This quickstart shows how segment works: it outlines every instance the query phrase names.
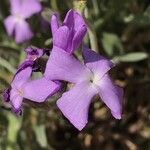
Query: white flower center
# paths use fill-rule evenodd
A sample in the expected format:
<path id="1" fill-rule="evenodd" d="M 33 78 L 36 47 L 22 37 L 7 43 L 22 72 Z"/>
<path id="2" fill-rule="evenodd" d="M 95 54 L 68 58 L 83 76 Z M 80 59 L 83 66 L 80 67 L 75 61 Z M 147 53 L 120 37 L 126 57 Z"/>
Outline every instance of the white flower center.
<path id="1" fill-rule="evenodd" d="M 21 22 L 25 20 L 24 19 L 21 15 L 17 14 L 15 16 L 15 22 L 18 23 L 23 23 Z"/>
<path id="2" fill-rule="evenodd" d="M 90 78 L 90 83 L 94 84 L 92 85 L 97 85 L 97 84 L 99 80 L 99 78 L 97 74 L 92 74 L 92 76 Z"/>

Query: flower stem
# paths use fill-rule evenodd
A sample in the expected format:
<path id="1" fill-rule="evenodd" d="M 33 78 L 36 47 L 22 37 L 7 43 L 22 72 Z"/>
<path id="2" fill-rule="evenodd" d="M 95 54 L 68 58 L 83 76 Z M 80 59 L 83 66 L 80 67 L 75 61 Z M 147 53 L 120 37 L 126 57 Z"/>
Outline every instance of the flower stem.
<path id="1" fill-rule="evenodd" d="M 75 0 L 73 1 L 74 9 L 77 11 L 81 14 L 82 14 L 86 6 L 87 0 Z"/>

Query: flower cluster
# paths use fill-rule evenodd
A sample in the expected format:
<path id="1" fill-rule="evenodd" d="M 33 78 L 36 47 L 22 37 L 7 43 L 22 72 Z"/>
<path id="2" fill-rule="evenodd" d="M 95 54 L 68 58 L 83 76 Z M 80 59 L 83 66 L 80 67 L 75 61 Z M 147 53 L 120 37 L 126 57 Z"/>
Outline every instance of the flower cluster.
<path id="1" fill-rule="evenodd" d="M 59 98 L 57 102 L 58 107 L 64 115 L 78 130 L 82 130 L 85 126 L 88 121 L 88 113 L 89 107 L 93 97 L 96 95 L 100 96 L 102 100 L 110 110 L 112 115 L 117 119 L 121 119 L 122 107 L 122 101 L 123 93 L 121 88 L 114 84 L 109 76 L 108 72 L 114 65 L 111 61 L 101 56 L 92 50 L 83 45 L 82 52 L 84 63 L 80 62 L 74 55 L 74 51 L 77 50 L 83 39 L 87 31 L 87 26 L 84 20 L 80 14 L 73 10 L 70 10 L 67 14 L 62 24 L 59 24 L 58 14 L 53 14 L 51 20 L 51 28 L 53 39 L 53 47 L 49 56 L 43 76 L 39 79 L 31 80 L 31 76 L 36 67 L 35 61 L 44 55 L 44 50 L 30 47 L 25 50 L 27 57 L 25 61 L 20 65 L 15 75 L 10 88 L 5 91 L 4 94 L 5 101 L 10 103 L 13 111 L 20 114 L 22 106 L 22 100 L 28 99 L 32 101 L 41 103 L 47 100 L 47 98 L 58 92 L 61 88 L 61 81 L 65 81 L 73 85 L 72 87 Z M 30 16 L 32 12 L 28 13 L 24 16 Z M 13 10 L 12 11 L 13 15 L 14 14 L 18 13 Z M 11 7 L 18 7 L 16 5 Z"/>

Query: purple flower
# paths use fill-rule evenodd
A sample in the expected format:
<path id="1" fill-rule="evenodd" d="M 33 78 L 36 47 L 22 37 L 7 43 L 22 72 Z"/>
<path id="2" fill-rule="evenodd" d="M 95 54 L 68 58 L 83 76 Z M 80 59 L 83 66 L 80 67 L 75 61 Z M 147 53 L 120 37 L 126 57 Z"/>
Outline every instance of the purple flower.
<path id="1" fill-rule="evenodd" d="M 42 57 L 43 56 L 45 52 L 44 53 L 43 49 L 35 48 L 29 47 L 25 49 L 25 51 L 27 55 L 27 60 L 33 60 L 34 61 L 38 58 Z"/>
<path id="2" fill-rule="evenodd" d="M 17 43 L 21 43 L 32 38 L 33 34 L 30 28 L 28 22 L 27 24 L 26 19 L 31 17 L 32 15 L 41 11 L 41 6 L 38 0 L 10 0 L 11 8 L 11 15 L 6 18 L 4 22 L 4 24 L 6 28 L 6 30 L 9 36 L 15 36 L 15 39 Z"/>
<path id="3" fill-rule="evenodd" d="M 57 14 L 53 14 L 51 20 L 51 27 L 53 38 L 53 45 L 59 47 L 64 50 L 70 53 L 77 49 L 86 33 L 87 29 L 86 25 L 82 16 L 73 10 L 70 10 L 66 15 L 66 16 L 62 25 L 60 27 L 58 19 Z"/>
<path id="4" fill-rule="evenodd" d="M 48 97 L 52 95 L 56 92 L 57 92 L 60 87 L 60 86 L 59 82 L 54 82 L 50 80 L 45 77 L 39 78 L 41 79 L 31 80 L 31 76 L 34 63 L 35 59 L 31 59 L 32 57 L 29 57 L 31 55 L 33 54 L 37 56 L 37 58 L 41 56 L 41 50 L 38 49 L 28 48 L 27 47 L 26 51 L 29 59 L 27 59 L 20 65 L 15 75 L 11 84 L 11 86 L 9 89 L 5 90 L 4 95 L 3 93 L 4 99 L 5 101 L 10 103 L 12 107 L 12 109 L 16 114 L 20 114 L 21 111 L 23 98 L 25 98 L 31 100 L 31 101 L 40 103 L 45 101 Z M 32 52 L 34 53 L 31 53 Z"/>
<path id="5" fill-rule="evenodd" d="M 74 84 L 73 88 L 63 94 L 61 98 L 57 101 L 57 105 L 62 112 L 77 129 L 82 130 L 86 124 L 88 120 L 88 111 L 91 101 L 94 96 L 98 94 L 102 100 L 107 106 L 111 111 L 112 115 L 117 119 L 121 119 L 122 106 L 122 98 L 123 94 L 122 89 L 113 83 L 109 77 L 108 72 L 114 65 L 112 62 L 99 55 L 90 49 L 84 48 L 83 53 L 84 60 L 84 64 L 82 64 L 74 57 L 60 48 L 54 46 L 47 64 L 45 73 L 49 79 L 54 80 L 62 80 L 67 81 Z"/>

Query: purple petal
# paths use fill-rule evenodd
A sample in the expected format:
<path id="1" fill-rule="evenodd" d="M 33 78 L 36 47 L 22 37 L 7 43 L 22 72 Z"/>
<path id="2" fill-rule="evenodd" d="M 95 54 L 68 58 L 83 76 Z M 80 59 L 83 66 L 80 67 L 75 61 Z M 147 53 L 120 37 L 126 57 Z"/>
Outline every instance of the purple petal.
<path id="1" fill-rule="evenodd" d="M 78 130 L 82 130 L 85 126 L 88 121 L 88 114 L 89 106 L 93 97 L 96 93 L 95 89 L 91 87 L 88 83 L 84 82 L 77 84 L 70 90 L 62 95 L 62 97 L 57 101 L 57 105 L 64 115 Z"/>
<path id="2" fill-rule="evenodd" d="M 67 14 L 64 21 L 63 25 L 65 25 L 69 28 L 70 32 L 69 37 L 68 47 L 66 51 L 70 52 L 68 53 L 73 53 L 74 49 L 75 51 L 81 43 L 84 36 L 85 36 L 87 29 L 86 25 L 83 18 L 82 17 L 82 16 L 75 11 L 74 10 L 70 10 Z"/>
<path id="3" fill-rule="evenodd" d="M 78 29 L 79 31 L 81 27 L 86 26 L 86 24 L 82 16 L 77 12 L 73 10 L 72 10 L 68 11 L 68 13 L 66 15 L 65 20 L 64 18 L 64 23 L 63 24 L 67 26 L 71 29 L 72 27 L 74 29 L 74 33 L 78 31 Z"/>
<path id="4" fill-rule="evenodd" d="M 30 77 L 32 72 L 32 68 L 33 62 L 31 61 L 27 61 L 25 62 L 19 66 L 19 69 L 17 71 L 11 84 L 12 88 L 15 87 L 21 87 L 24 83 L 28 81 Z"/>
<path id="5" fill-rule="evenodd" d="M 10 0 L 11 10 L 11 14 L 13 14 L 14 15 L 19 13 L 21 9 L 21 1 L 19 0 Z"/>
<path id="6" fill-rule="evenodd" d="M 15 76 L 20 72 L 25 69 L 29 67 L 32 68 L 34 64 L 35 63 L 31 60 L 26 60 L 28 61 L 25 61 L 21 64 L 19 66 L 15 75 Z"/>
<path id="7" fill-rule="evenodd" d="M 4 20 L 4 24 L 7 32 L 9 36 L 12 36 L 14 32 L 15 28 L 15 23 L 16 25 L 15 21 L 15 18 L 13 16 L 9 16 Z"/>
<path id="8" fill-rule="evenodd" d="M 39 102 L 44 102 L 48 97 L 53 95 L 54 94 L 58 91 L 60 87 L 60 83 L 57 83 L 47 79 L 44 77 L 36 80 L 34 80 L 29 82 L 24 85 L 24 98 L 26 98 L 32 101 Z"/>
<path id="9" fill-rule="evenodd" d="M 67 40 L 69 40 L 69 30 L 67 26 L 63 26 L 61 27 L 57 30 L 53 36 L 53 45 L 60 48 L 64 50 L 66 50 L 68 45 L 68 42 L 72 42 Z"/>
<path id="10" fill-rule="evenodd" d="M 75 50 L 76 50 L 81 43 L 84 36 L 86 34 L 87 28 L 85 23 L 84 20 L 81 15 L 76 12 L 72 10 L 70 10 L 66 15 L 66 16 L 63 23 L 62 27 L 59 28 L 59 26 L 58 19 L 56 14 L 53 15 L 51 20 L 51 24 L 53 39 L 53 45 L 58 47 L 62 49 L 71 54 Z"/>
<path id="11" fill-rule="evenodd" d="M 6 89 L 3 93 L 3 97 L 5 102 L 9 102 L 10 100 L 10 94 L 11 88 Z"/>
<path id="12" fill-rule="evenodd" d="M 21 4 L 21 9 L 20 13 L 24 18 L 28 18 L 32 16 L 32 15 L 41 11 L 42 7 L 39 1 L 37 0 L 23 0 Z"/>
<path id="13" fill-rule="evenodd" d="M 91 70 L 92 70 L 93 73 L 96 74 L 97 78 L 100 80 L 103 75 L 109 71 L 113 66 L 114 68 L 114 64 L 109 60 L 99 55 L 95 52 L 85 47 L 83 49 L 83 53 L 84 61 L 87 67 Z"/>
<path id="14" fill-rule="evenodd" d="M 32 38 L 33 34 L 30 28 L 28 23 L 24 20 L 22 19 L 24 18 L 19 18 L 18 16 L 18 18 L 15 16 L 10 16 L 6 18 L 4 22 L 5 27 L 7 32 L 9 36 L 11 36 L 15 35 L 15 39 L 17 43 L 21 43 Z"/>
<path id="15" fill-rule="evenodd" d="M 74 83 L 76 83 L 84 80 L 91 75 L 91 72 L 83 65 L 76 59 L 71 55 L 63 50 L 57 47 L 53 47 L 53 49 L 50 56 L 46 66 L 45 75 L 47 77 L 52 80 L 61 80 L 68 81 Z"/>
<path id="16" fill-rule="evenodd" d="M 42 57 L 44 54 L 44 53 L 43 49 L 35 48 L 29 47 L 25 49 L 25 51 L 27 54 L 27 59 L 30 60 L 34 61 L 38 58 Z"/>
<path id="17" fill-rule="evenodd" d="M 14 112 L 17 116 L 21 116 L 22 114 L 22 108 L 18 109 L 16 109 L 12 107 L 12 112 Z"/>
<path id="18" fill-rule="evenodd" d="M 22 20 L 16 24 L 15 29 L 15 39 L 17 43 L 21 43 L 32 38 L 33 34 L 30 28 L 28 23 L 26 21 Z"/>
<path id="19" fill-rule="evenodd" d="M 112 115 L 117 119 L 121 119 L 122 107 L 123 92 L 121 88 L 113 84 L 113 83 L 109 77 L 108 74 L 105 74 L 97 84 L 99 85 L 99 94 L 103 102 L 108 106 L 111 111 Z"/>
<path id="20" fill-rule="evenodd" d="M 82 41 L 82 40 L 84 37 L 87 31 L 87 27 L 86 26 L 82 26 L 75 34 L 73 38 L 72 46 L 71 51 L 72 49 L 71 53 L 75 52 L 73 51 L 76 50 L 78 48 Z"/>
<path id="21" fill-rule="evenodd" d="M 12 89 L 10 92 L 10 103 L 12 106 L 13 111 L 17 113 L 19 112 L 22 106 L 22 103 L 23 99 L 22 95 L 19 95 L 17 90 L 16 89 Z"/>
<path id="22" fill-rule="evenodd" d="M 72 9 L 68 11 L 64 20 L 63 25 L 65 25 L 69 27 L 69 29 L 73 28 L 74 26 L 74 11 Z"/>
<path id="23" fill-rule="evenodd" d="M 73 50 L 72 48 L 72 44 L 74 36 L 73 29 L 71 29 L 67 28 L 69 29 L 69 33 L 67 41 L 67 46 L 64 50 L 69 53 L 72 54 Z"/>
<path id="24" fill-rule="evenodd" d="M 51 28 L 52 34 L 54 37 L 55 32 L 58 30 L 59 26 L 58 17 L 58 13 L 57 15 L 56 13 L 52 15 L 51 20 Z"/>

